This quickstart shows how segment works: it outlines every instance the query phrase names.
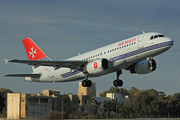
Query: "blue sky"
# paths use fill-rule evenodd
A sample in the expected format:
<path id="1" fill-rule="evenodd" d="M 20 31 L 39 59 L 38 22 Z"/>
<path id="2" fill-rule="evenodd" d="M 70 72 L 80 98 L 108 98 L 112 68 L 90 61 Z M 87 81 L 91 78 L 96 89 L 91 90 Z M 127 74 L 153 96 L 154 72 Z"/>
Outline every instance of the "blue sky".
<path id="1" fill-rule="evenodd" d="M 140 1 L 136 0 L 132 1 L 124 0 L 85 0 L 69 0 L 49 1 L 43 0 L 37 1 L 33 0 L 25 1 L 21 0 L 17 1 L 1 1 L 0 2 L 0 79 L 0 87 L 8 88 L 15 92 L 28 93 L 35 93 L 40 92 L 44 89 L 60 90 L 62 94 L 65 93 L 72 93 L 77 94 L 79 81 L 63 83 L 41 83 L 25 82 L 23 78 L 4 78 L 3 75 L 10 73 L 32 73 L 31 67 L 23 64 L 16 64 L 10 63 L 7 65 L 4 64 L 4 58 L 9 59 L 28 59 L 21 40 L 27 37 L 31 37 L 46 54 L 53 60 L 62 60 L 76 55 L 79 53 L 83 53 L 124 39 L 142 33 L 142 31 L 149 32 L 159 32 L 174 40 L 174 46 L 166 52 L 154 58 L 157 63 L 157 70 L 147 75 L 138 75 L 134 74 L 132 75 L 127 71 L 123 71 L 123 73 L 120 77 L 124 82 L 123 88 L 129 89 L 133 86 L 139 89 L 154 89 L 165 92 L 167 94 L 173 94 L 176 92 L 180 92 L 180 55 L 179 51 L 180 41 L 180 25 L 179 23 L 180 19 L 179 8 L 180 1 L 172 0 L 155 0 L 147 1 L 149 0 Z M 112 73 L 101 77 L 90 79 L 95 82 L 96 82 L 97 96 L 102 92 L 109 89 L 116 78 L 116 74 Z"/>

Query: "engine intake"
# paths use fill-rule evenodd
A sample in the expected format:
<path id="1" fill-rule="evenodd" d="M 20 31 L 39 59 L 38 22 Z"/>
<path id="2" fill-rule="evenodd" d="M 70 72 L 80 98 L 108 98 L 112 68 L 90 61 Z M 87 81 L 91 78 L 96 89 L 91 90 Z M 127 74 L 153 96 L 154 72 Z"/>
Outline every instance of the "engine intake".
<path id="1" fill-rule="evenodd" d="M 148 60 L 144 60 L 134 65 L 133 69 L 130 70 L 130 73 L 145 74 L 147 74 L 154 71 L 155 70 L 157 66 L 155 60 L 153 59 L 149 61 Z"/>

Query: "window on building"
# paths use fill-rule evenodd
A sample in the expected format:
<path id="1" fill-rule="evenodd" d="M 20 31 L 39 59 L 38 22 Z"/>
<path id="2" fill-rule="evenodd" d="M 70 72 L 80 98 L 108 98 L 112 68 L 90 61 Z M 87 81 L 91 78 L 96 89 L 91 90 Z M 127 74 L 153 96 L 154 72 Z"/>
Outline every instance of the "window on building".
<path id="1" fill-rule="evenodd" d="M 87 104 L 87 100 L 85 100 L 85 104 Z"/>
<path id="2" fill-rule="evenodd" d="M 75 113 L 75 109 L 74 107 L 74 111 Z"/>
<path id="3" fill-rule="evenodd" d="M 24 99 L 22 99 L 22 102 L 24 102 Z"/>
<path id="4" fill-rule="evenodd" d="M 81 112 L 81 108 L 78 108 L 78 112 Z"/>

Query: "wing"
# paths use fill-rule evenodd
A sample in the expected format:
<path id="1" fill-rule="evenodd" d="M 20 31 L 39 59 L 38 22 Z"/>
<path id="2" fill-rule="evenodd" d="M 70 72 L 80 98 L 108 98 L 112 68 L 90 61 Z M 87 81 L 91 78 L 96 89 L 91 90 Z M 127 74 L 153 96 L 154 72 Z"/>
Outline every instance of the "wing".
<path id="1" fill-rule="evenodd" d="M 42 74 L 8 74 L 3 77 L 38 77 Z"/>
<path id="2" fill-rule="evenodd" d="M 89 61 L 78 60 L 74 60 L 58 61 L 46 61 L 30 60 L 19 60 L 15 59 L 11 60 L 6 60 L 5 58 L 5 63 L 7 64 L 8 62 L 21 63 L 22 63 L 35 66 L 35 67 L 42 66 L 51 66 L 56 68 L 54 69 L 59 69 L 61 67 L 65 67 L 73 69 L 80 70 L 84 67 L 85 67 L 85 66 L 88 62 Z"/>

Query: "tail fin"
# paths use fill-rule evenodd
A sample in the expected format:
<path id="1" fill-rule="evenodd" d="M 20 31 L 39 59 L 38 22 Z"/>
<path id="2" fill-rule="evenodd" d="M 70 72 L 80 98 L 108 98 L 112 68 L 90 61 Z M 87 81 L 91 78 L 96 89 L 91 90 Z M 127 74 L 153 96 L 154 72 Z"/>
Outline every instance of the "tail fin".
<path id="1" fill-rule="evenodd" d="M 37 60 L 46 61 L 50 61 L 51 59 L 37 46 L 31 38 L 26 38 L 22 40 L 26 51 L 27 55 L 30 61 L 31 60 Z"/>

